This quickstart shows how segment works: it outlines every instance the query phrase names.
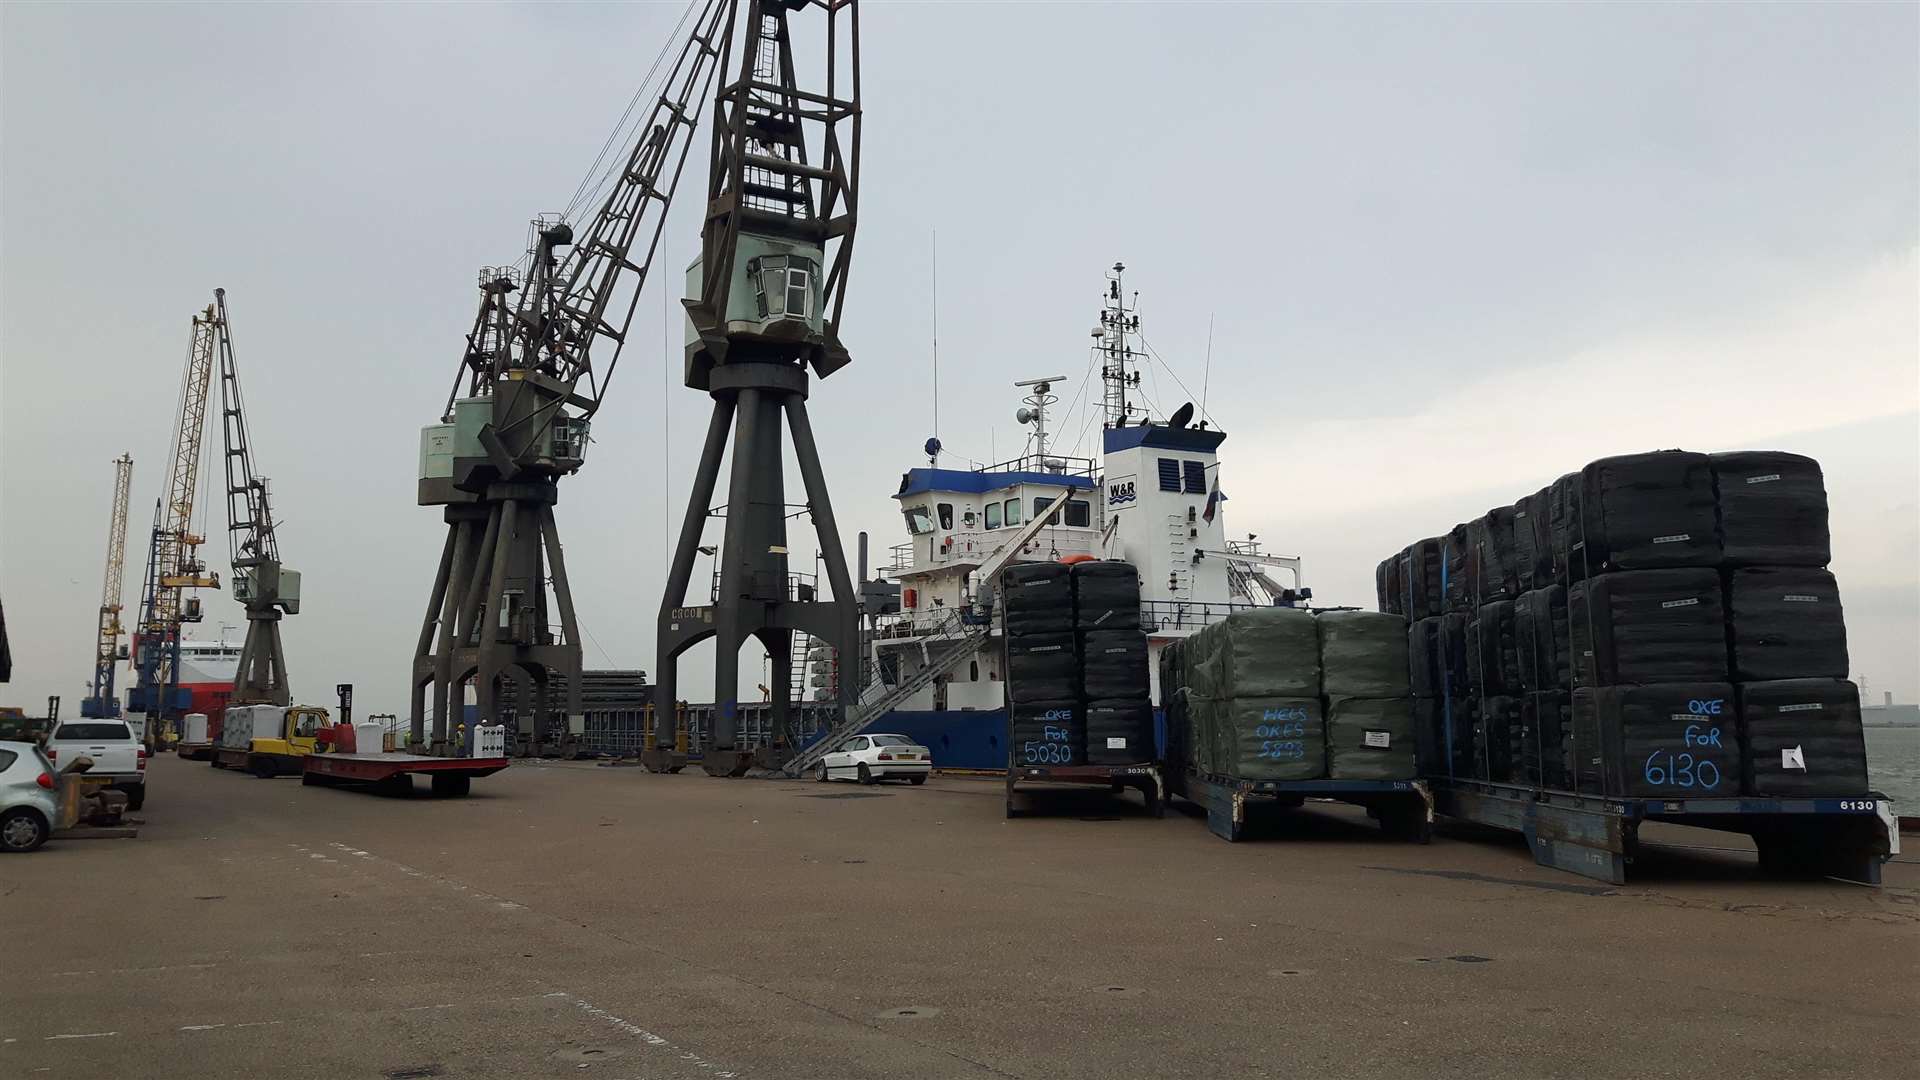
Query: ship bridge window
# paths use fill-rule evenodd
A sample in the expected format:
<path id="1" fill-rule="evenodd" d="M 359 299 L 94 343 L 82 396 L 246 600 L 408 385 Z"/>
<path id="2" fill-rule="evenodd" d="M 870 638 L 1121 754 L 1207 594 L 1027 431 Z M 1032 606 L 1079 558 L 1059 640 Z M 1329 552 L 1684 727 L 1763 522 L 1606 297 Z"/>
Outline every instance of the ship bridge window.
<path id="1" fill-rule="evenodd" d="M 1033 503 L 1035 516 L 1038 517 L 1044 515 L 1049 507 L 1055 500 L 1050 496 L 1043 496 L 1034 498 Z M 1056 514 L 1055 519 L 1050 524 L 1058 524 Z"/>
<path id="2" fill-rule="evenodd" d="M 997 502 L 988 502 L 984 508 L 984 528 L 988 530 L 1001 528 L 1002 512 L 1002 505 Z"/>
<path id="3" fill-rule="evenodd" d="M 1066 505 L 1065 514 L 1065 525 L 1072 527 L 1090 527 L 1091 523 L 1090 502 L 1083 500 L 1069 500 Z"/>
<path id="4" fill-rule="evenodd" d="M 1004 524 L 1009 527 L 1017 526 L 1022 523 L 1022 505 L 1019 499 L 1015 498 L 1006 500 L 1004 504 Z"/>
<path id="5" fill-rule="evenodd" d="M 916 536 L 933 532 L 932 520 L 928 508 L 923 505 L 905 508 L 903 513 L 909 533 Z"/>
<path id="6" fill-rule="evenodd" d="M 1180 492 L 1181 486 L 1180 463 L 1178 459 L 1168 458 L 1159 458 L 1157 462 L 1159 489 L 1164 492 Z"/>
<path id="7" fill-rule="evenodd" d="M 941 503 L 937 505 L 939 524 L 942 531 L 951 531 L 953 527 L 953 505 L 949 503 Z"/>
<path id="8" fill-rule="evenodd" d="M 1206 494 L 1205 467 L 1204 462 L 1188 460 L 1182 462 L 1184 483 L 1183 492 L 1189 494 Z"/>

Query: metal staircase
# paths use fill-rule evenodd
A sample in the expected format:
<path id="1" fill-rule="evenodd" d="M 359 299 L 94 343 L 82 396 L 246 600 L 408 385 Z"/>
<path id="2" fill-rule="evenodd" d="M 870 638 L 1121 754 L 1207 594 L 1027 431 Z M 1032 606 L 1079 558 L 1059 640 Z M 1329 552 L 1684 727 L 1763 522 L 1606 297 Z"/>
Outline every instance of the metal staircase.
<path id="1" fill-rule="evenodd" d="M 963 620 L 961 611 L 956 610 L 949 613 L 931 629 L 921 643 L 929 662 L 890 687 L 877 677 L 864 686 L 859 699 L 848 711 L 845 718 L 809 747 L 789 760 L 783 767 L 787 775 L 800 776 L 815 765 L 833 746 L 865 730 L 920 690 L 976 652 L 979 644 L 991 634 L 991 622 L 986 620 L 972 623 Z"/>

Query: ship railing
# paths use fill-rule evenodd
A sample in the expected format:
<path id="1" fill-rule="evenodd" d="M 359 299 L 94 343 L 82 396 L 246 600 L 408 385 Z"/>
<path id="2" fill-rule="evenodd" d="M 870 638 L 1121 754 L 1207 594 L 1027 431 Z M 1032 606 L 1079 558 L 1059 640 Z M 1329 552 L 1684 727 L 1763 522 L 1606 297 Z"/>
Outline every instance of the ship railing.
<path id="1" fill-rule="evenodd" d="M 1099 462 L 1092 458 L 1047 454 L 1025 454 L 1018 457 L 984 467 L 977 471 L 988 472 L 1028 472 L 1094 479 L 1098 476 Z"/>
<path id="2" fill-rule="evenodd" d="M 1233 612 L 1259 609 L 1270 605 L 1241 602 L 1206 603 L 1174 601 L 1143 601 L 1141 607 L 1141 626 L 1150 634 L 1157 631 L 1176 630 L 1194 631 L 1223 620 Z"/>

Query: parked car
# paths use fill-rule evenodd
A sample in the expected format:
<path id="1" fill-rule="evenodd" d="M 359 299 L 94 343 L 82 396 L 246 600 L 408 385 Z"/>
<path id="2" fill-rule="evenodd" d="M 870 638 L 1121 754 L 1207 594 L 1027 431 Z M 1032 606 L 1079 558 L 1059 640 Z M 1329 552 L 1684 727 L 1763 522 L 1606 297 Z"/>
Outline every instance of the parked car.
<path id="1" fill-rule="evenodd" d="M 0 852 L 27 852 L 38 848 L 49 836 L 57 817 L 56 788 L 53 766 L 36 744 L 17 741 L 0 741 Z"/>
<path id="2" fill-rule="evenodd" d="M 57 768 L 79 756 L 86 756 L 94 761 L 87 777 L 97 780 L 104 779 L 110 789 L 124 792 L 128 798 L 128 809 L 137 811 L 143 807 L 146 787 L 147 750 L 139 741 L 126 721 L 116 719 L 64 721 L 53 731 L 45 746 L 46 756 Z"/>
<path id="3" fill-rule="evenodd" d="M 815 778 L 820 782 L 857 779 L 861 784 L 872 784 L 882 779 L 906 779 L 915 785 L 923 784 L 930 774 L 932 766 L 930 749 L 904 736 L 895 734 L 865 734 L 851 737 L 823 757 L 815 771 Z"/>

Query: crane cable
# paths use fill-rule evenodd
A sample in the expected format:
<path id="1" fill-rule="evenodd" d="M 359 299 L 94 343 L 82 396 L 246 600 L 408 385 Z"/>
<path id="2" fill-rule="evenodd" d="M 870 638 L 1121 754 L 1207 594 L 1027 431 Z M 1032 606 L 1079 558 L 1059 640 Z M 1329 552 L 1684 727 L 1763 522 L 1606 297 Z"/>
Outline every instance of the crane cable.
<path id="1" fill-rule="evenodd" d="M 570 221 L 581 207 L 595 202 L 620 163 L 617 159 L 601 171 L 602 163 L 628 126 L 630 118 L 648 90 L 668 53 L 681 39 L 681 31 L 703 0 L 689 0 L 687 7 L 662 45 L 652 64 L 629 100 L 619 120 L 580 182 L 562 217 Z M 598 182 L 593 184 L 596 173 L 600 173 Z M 593 183 L 592 191 L 588 192 L 589 183 Z"/>

